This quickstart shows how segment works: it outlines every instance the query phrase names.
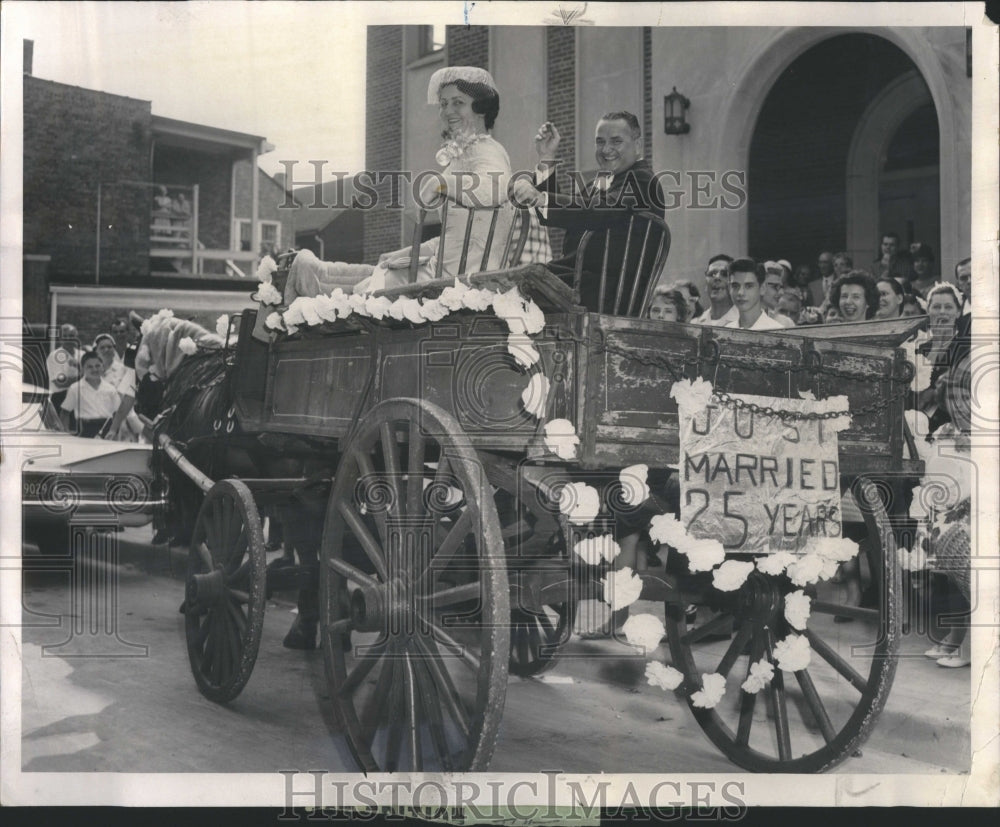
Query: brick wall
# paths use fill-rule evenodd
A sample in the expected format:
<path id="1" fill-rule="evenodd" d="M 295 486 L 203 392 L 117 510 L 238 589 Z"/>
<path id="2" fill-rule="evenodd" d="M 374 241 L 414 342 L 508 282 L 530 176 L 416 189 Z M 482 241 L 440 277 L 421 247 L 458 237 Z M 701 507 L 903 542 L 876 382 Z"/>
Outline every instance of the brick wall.
<path id="1" fill-rule="evenodd" d="M 474 66 L 485 69 L 489 69 L 489 27 L 483 26 L 446 26 L 446 32 L 448 59 L 448 66 Z"/>
<path id="2" fill-rule="evenodd" d="M 151 103 L 71 86 L 24 75 L 23 170 L 24 194 L 24 253 L 51 255 L 50 275 L 53 279 L 92 280 L 95 272 L 98 183 L 149 180 Z M 120 198 L 104 207 L 102 218 L 102 271 L 139 275 L 149 272 L 147 256 L 151 198 L 142 188 L 122 189 Z"/>
<path id="3" fill-rule="evenodd" d="M 402 91 L 403 29 L 399 26 L 369 26 L 367 32 L 366 111 L 366 165 L 369 170 L 400 170 L 402 162 L 401 118 L 403 110 Z M 364 262 L 375 263 L 380 253 L 400 247 L 401 211 L 376 208 L 365 212 L 364 231 Z M 377 188 L 382 203 L 388 203 L 390 182 L 386 181 Z"/>
<path id="4" fill-rule="evenodd" d="M 547 119 L 558 127 L 561 138 L 558 158 L 560 162 L 559 185 L 564 191 L 569 189 L 569 172 L 577 167 L 577 160 L 575 156 L 576 130 L 576 81 L 575 32 L 572 27 L 552 26 L 546 30 L 547 96 Z M 549 228 L 550 243 L 555 255 L 559 256 L 562 249 L 563 230 L 557 228 Z"/>
<path id="5" fill-rule="evenodd" d="M 280 238 L 280 247 L 285 248 L 294 244 L 295 238 L 295 210 L 278 208 L 286 200 L 285 189 L 273 178 L 258 168 L 259 182 L 258 216 L 260 220 L 279 221 L 281 225 Z M 250 160 L 237 160 L 235 164 L 235 218 L 250 219 L 251 193 Z"/>

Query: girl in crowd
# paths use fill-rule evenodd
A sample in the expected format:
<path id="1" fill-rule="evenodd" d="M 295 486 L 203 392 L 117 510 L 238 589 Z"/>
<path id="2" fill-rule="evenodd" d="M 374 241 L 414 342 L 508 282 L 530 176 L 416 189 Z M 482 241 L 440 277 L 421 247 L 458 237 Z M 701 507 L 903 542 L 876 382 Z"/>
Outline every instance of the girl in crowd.
<path id="1" fill-rule="evenodd" d="M 912 292 L 925 297 L 928 291 L 938 280 L 938 276 L 934 272 L 934 254 L 932 248 L 925 244 L 918 244 L 912 255 L 912 274 L 909 284 Z"/>
<path id="2" fill-rule="evenodd" d="M 685 322 L 692 318 L 690 314 L 690 305 L 682 291 L 673 287 L 658 287 L 654 291 L 648 312 L 648 318 L 658 320 L 680 322 Z"/>
<path id="3" fill-rule="evenodd" d="M 838 308 L 842 322 L 860 322 L 874 317 L 878 304 L 878 293 L 875 282 L 867 272 L 855 269 L 845 276 L 838 278 L 831 289 L 831 306 Z"/>
<path id="4" fill-rule="evenodd" d="M 931 434 L 941 425 L 950 420 L 946 408 L 939 404 L 938 383 L 948 368 L 948 350 L 955 333 L 955 324 L 961 314 L 962 298 L 958 290 L 949 283 L 938 283 L 927 292 L 927 311 L 931 337 L 916 347 L 917 358 L 916 371 L 930 371 L 929 384 L 916 395 L 913 406 L 928 416 L 928 430 Z"/>
<path id="5" fill-rule="evenodd" d="M 688 280 L 683 280 L 674 283 L 670 286 L 680 291 L 688 306 L 687 319 L 691 319 L 699 317 L 705 310 L 700 303 L 700 292 L 695 284 Z"/>
<path id="6" fill-rule="evenodd" d="M 101 359 L 102 379 L 117 391 L 120 403 L 103 438 L 129 442 L 136 442 L 143 426 L 133 410 L 136 392 L 136 383 L 134 370 L 125 366 L 124 362 L 118 354 L 114 337 L 108 333 L 97 335 L 94 341 L 93 349 Z"/>
<path id="7" fill-rule="evenodd" d="M 888 277 L 877 280 L 876 287 L 879 297 L 876 311 L 874 317 L 880 319 L 894 319 L 900 317 L 904 292 L 902 286 L 894 279 Z"/>
<path id="8" fill-rule="evenodd" d="M 926 315 L 926 307 L 923 299 L 915 295 L 909 294 L 904 294 L 901 302 L 900 311 L 900 316 L 905 317 L 914 317 Z"/>

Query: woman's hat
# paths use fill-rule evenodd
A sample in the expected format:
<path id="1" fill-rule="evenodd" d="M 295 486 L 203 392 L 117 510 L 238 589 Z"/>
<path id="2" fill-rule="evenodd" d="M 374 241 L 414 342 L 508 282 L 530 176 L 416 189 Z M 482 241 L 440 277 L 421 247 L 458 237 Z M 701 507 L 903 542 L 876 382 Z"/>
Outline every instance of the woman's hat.
<path id="1" fill-rule="evenodd" d="M 485 94 L 499 95 L 496 85 L 490 73 L 484 69 L 472 66 L 448 66 L 434 72 L 429 81 L 427 103 L 432 105 L 438 103 L 439 92 L 442 87 L 460 80 L 482 87 Z"/>

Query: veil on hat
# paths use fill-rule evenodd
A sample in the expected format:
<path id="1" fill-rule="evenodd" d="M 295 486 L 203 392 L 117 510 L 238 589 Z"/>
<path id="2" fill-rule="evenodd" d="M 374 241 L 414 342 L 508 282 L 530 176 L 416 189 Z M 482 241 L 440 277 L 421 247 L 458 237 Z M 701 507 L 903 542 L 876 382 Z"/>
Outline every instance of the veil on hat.
<path id="1" fill-rule="evenodd" d="M 487 70 L 472 66 L 450 66 L 439 69 L 432 74 L 428 87 L 427 104 L 438 104 L 438 98 L 441 87 L 454 83 L 459 80 L 485 87 L 495 94 L 499 94 L 495 83 L 491 75 Z"/>

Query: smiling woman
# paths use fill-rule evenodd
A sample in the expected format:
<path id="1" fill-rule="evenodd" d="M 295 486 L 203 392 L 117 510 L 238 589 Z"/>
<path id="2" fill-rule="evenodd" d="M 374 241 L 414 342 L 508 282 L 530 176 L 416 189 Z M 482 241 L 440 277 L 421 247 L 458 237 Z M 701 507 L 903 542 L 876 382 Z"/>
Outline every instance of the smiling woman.
<path id="1" fill-rule="evenodd" d="M 860 270 L 855 270 L 838 279 L 831 288 L 830 299 L 831 306 L 839 309 L 842 322 L 858 322 L 873 318 L 878 307 L 878 293 L 875 282 L 867 272 Z"/>

